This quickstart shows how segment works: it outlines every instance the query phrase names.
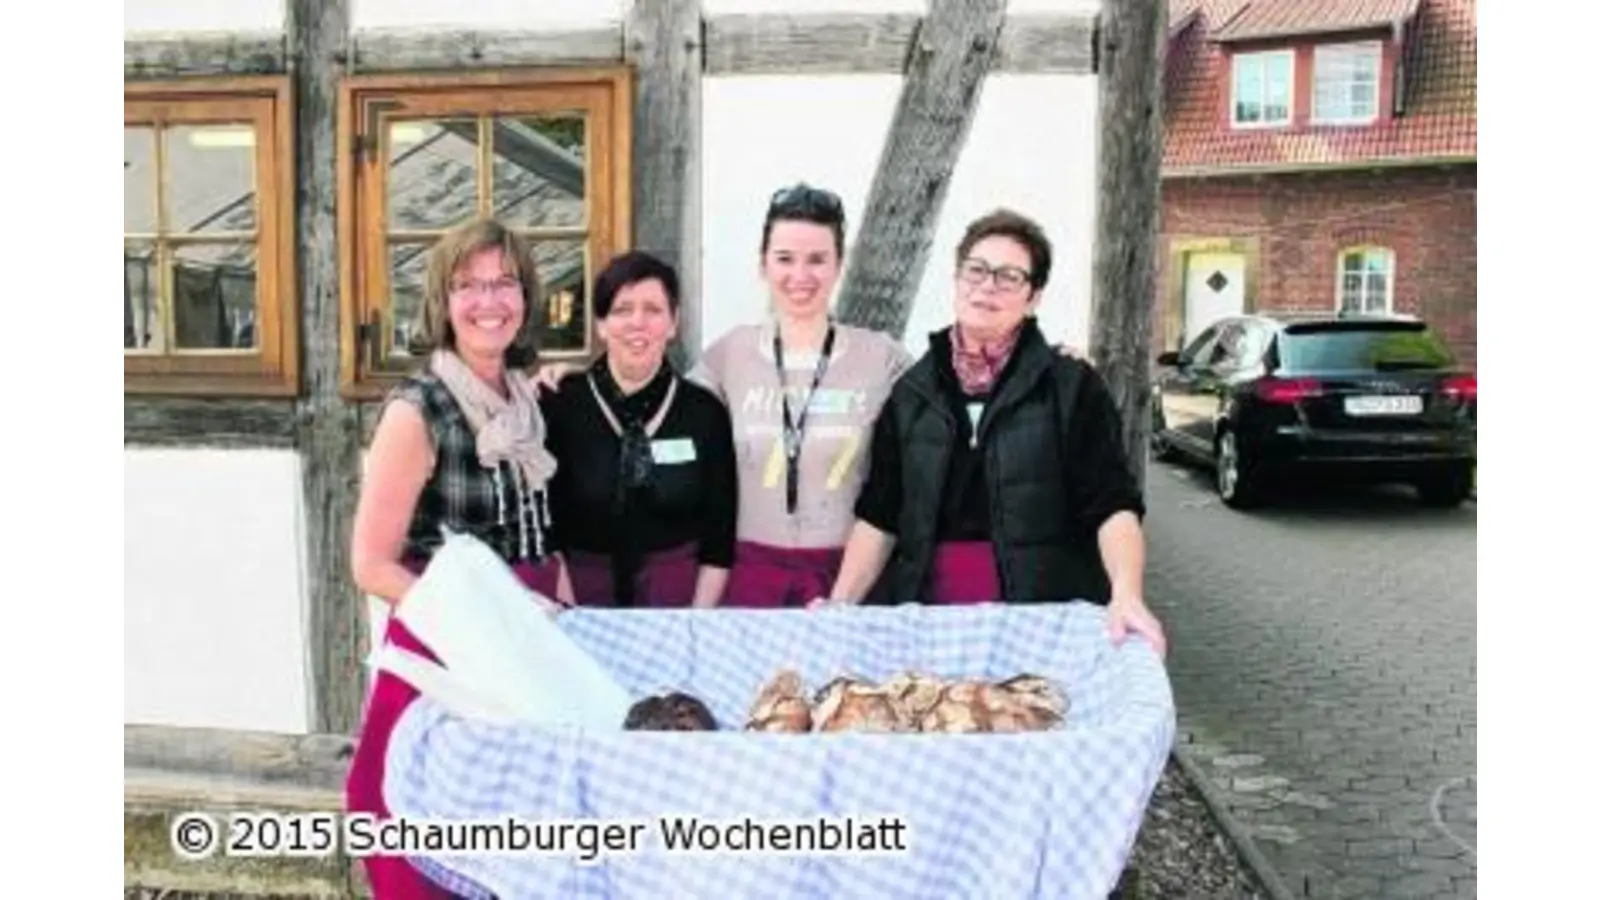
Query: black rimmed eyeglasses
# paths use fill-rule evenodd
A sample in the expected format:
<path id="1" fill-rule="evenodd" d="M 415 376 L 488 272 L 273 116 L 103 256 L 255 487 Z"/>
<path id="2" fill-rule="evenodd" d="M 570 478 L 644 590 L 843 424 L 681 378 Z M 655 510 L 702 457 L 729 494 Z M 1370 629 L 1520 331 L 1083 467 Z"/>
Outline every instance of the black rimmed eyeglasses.
<path id="1" fill-rule="evenodd" d="M 975 258 L 964 259 L 958 268 L 958 277 L 966 283 L 980 287 L 992 277 L 998 288 L 1008 291 L 1016 291 L 1032 284 L 1032 274 L 1024 269 L 1012 266 L 991 266 L 985 261 Z"/>

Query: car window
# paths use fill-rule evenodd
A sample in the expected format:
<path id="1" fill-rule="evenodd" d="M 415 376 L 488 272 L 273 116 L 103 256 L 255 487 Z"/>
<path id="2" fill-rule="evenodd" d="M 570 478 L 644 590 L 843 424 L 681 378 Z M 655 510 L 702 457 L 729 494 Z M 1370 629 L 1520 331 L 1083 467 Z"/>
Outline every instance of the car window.
<path id="1" fill-rule="evenodd" d="M 1244 327 L 1240 324 L 1236 323 L 1225 326 L 1220 332 L 1216 341 L 1209 352 L 1206 364 L 1213 368 L 1236 368 L 1240 365 L 1244 339 Z"/>
<path id="2" fill-rule="evenodd" d="M 1214 324 L 1206 329 L 1183 350 L 1180 355 L 1181 361 L 1187 364 L 1203 363 L 1221 328 L 1221 324 Z"/>
<path id="3" fill-rule="evenodd" d="M 1238 345 L 1238 364 L 1242 366 L 1257 366 L 1261 361 L 1270 339 L 1268 332 L 1258 324 L 1251 324 L 1242 327 Z"/>
<path id="4" fill-rule="evenodd" d="M 1378 371 L 1408 369 L 1445 369 L 1454 366 L 1455 360 L 1450 350 L 1434 332 L 1418 324 L 1375 323 L 1371 324 L 1288 329 L 1280 343 L 1279 353 L 1284 366 L 1307 371 Z"/>

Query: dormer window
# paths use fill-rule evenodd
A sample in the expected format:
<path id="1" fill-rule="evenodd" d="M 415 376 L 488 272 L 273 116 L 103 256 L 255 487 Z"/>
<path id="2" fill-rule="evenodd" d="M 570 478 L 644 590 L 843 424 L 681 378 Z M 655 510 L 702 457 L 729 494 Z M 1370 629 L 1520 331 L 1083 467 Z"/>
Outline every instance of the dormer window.
<path id="1" fill-rule="evenodd" d="M 1232 124 L 1237 127 L 1268 127 L 1286 125 L 1290 123 L 1294 78 L 1294 53 L 1290 50 L 1236 54 L 1232 60 L 1232 93 L 1231 112 Z"/>
<path id="2" fill-rule="evenodd" d="M 1380 43 L 1368 43 L 1318 46 L 1314 52 L 1312 121 L 1317 124 L 1359 124 L 1371 122 L 1378 117 L 1378 100 L 1382 51 Z"/>

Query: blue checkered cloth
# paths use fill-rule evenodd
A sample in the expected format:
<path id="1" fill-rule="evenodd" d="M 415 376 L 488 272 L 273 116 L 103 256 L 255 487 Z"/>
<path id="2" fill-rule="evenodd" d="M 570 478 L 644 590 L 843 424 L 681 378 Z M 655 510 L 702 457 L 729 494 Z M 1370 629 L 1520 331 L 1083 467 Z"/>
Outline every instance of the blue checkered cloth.
<path id="1" fill-rule="evenodd" d="M 705 702 L 726 732 L 608 732 L 487 724 L 458 718 L 424 696 L 412 705 L 391 736 L 384 791 L 393 815 L 428 820 L 643 820 L 651 822 L 638 853 L 585 862 L 557 854 L 441 855 L 411 858 L 432 880 L 465 897 L 977 898 L 1104 898 L 1119 878 L 1175 736 L 1175 709 L 1164 665 L 1141 637 L 1112 648 L 1100 606 L 1074 603 L 1041 605 L 905 606 L 807 610 L 573 610 L 557 620 L 635 696 L 684 690 Z M 908 668 L 944 677 L 1003 679 L 1028 671 L 1057 681 L 1071 703 L 1059 730 L 1017 734 L 795 734 L 739 732 L 760 688 L 785 666 L 799 670 L 810 692 L 842 673 L 879 681 Z M 699 855 L 664 851 L 655 821 L 672 813 L 726 820 L 803 821 L 821 816 L 900 816 L 908 851 L 889 855 L 754 854 Z"/>

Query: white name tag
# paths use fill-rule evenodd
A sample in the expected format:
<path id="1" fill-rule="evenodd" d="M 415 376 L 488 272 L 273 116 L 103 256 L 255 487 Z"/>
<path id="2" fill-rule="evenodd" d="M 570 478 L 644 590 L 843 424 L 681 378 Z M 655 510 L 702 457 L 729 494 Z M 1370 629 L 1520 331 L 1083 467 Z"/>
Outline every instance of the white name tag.
<path id="1" fill-rule="evenodd" d="M 665 465 L 678 464 L 695 461 L 697 457 L 693 440 L 688 438 L 654 440 L 651 445 L 652 457 L 655 463 Z"/>

